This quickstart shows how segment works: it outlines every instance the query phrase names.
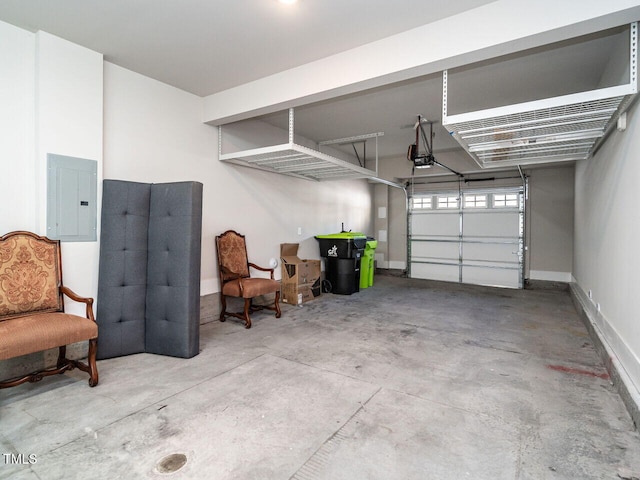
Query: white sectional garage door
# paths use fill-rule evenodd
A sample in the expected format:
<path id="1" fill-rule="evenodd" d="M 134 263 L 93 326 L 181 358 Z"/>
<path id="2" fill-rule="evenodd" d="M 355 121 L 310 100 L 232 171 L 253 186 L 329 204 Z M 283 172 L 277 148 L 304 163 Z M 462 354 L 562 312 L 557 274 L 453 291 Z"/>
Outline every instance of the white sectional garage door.
<path id="1" fill-rule="evenodd" d="M 523 287 L 524 231 L 524 196 L 522 187 L 484 190 L 473 190 L 449 192 L 427 192 L 411 195 L 409 250 L 409 271 L 412 278 L 431 279 L 464 283 L 519 288 Z"/>

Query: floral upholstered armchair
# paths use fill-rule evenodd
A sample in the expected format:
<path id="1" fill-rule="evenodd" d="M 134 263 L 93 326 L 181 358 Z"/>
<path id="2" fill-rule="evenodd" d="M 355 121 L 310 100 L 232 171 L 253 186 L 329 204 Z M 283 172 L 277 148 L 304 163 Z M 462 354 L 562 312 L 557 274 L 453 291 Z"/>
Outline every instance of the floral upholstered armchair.
<path id="1" fill-rule="evenodd" d="M 216 237 L 216 244 L 221 291 L 220 296 L 222 309 L 220 315 L 220 321 L 225 321 L 227 316 L 233 316 L 244 320 L 246 328 L 250 328 L 252 324 L 250 314 L 257 310 L 266 309 L 276 311 L 275 317 L 280 319 L 281 313 L 279 304 L 280 292 L 280 283 L 274 279 L 274 270 L 269 268 L 261 267 L 248 261 L 245 239 L 245 236 L 231 230 L 229 230 Z M 238 297 L 244 299 L 244 312 L 232 313 L 226 311 L 227 305 L 226 297 Z M 275 293 L 274 303 L 270 305 L 254 305 L 252 300 L 256 297 Z M 251 278 L 250 273 L 250 268 L 270 273 L 270 278 Z"/>
<path id="2" fill-rule="evenodd" d="M 0 388 L 15 386 L 28 381 L 33 382 L 41 380 L 45 376 L 59 374 L 76 367 L 90 374 L 89 384 L 94 387 L 98 382 L 96 359 L 98 328 L 93 315 L 93 299 L 79 296 L 62 284 L 62 267 L 59 241 L 24 231 L 16 231 L 0 237 L 0 361 L 53 348 L 59 348 L 56 366 L 0 382 Z M 66 345 L 89 340 L 88 363 L 66 359 Z M 85 303 L 85 317 L 65 313 L 63 295 L 75 301 Z"/>

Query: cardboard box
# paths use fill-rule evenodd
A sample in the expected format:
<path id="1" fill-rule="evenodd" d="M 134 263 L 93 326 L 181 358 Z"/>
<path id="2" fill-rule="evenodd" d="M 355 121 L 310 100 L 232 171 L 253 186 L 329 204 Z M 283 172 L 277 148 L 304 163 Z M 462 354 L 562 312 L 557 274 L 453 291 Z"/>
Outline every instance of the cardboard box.
<path id="1" fill-rule="evenodd" d="M 281 244 L 281 271 L 282 275 L 281 284 L 281 298 L 283 303 L 288 303 L 294 305 L 301 304 L 319 296 L 321 293 L 321 264 L 320 260 L 303 260 L 298 257 L 297 254 L 299 244 Z"/>

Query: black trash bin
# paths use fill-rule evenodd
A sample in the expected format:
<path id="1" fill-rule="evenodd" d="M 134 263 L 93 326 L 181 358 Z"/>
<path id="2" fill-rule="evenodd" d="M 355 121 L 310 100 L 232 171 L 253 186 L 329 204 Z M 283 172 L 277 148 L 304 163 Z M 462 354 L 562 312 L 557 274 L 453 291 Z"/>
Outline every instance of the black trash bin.
<path id="1" fill-rule="evenodd" d="M 366 246 L 367 236 L 361 233 L 349 232 L 336 233 L 338 234 L 320 235 L 315 236 L 319 243 L 321 256 L 325 258 L 325 280 L 328 284 L 325 289 L 331 293 L 349 295 L 360 290 L 360 264 L 362 255 Z"/>

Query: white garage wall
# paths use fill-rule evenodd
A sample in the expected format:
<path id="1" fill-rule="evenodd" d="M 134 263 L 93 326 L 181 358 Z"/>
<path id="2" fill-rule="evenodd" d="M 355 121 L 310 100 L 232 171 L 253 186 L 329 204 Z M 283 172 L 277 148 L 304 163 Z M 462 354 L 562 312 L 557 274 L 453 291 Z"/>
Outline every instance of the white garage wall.
<path id="1" fill-rule="evenodd" d="M 193 95 L 111 64 L 105 61 L 104 178 L 156 183 L 176 181 L 196 180 L 203 183 L 202 295 L 219 291 L 217 276 L 214 236 L 228 229 L 234 229 L 247 236 L 249 255 L 254 263 L 266 266 L 271 258 L 279 258 L 279 243 L 301 243 L 299 256 L 303 258 L 320 258 L 315 234 L 338 232 L 343 222 L 347 229 L 372 233 L 372 189 L 366 180 L 326 182 L 313 182 L 226 164 L 218 160 L 218 129 L 202 123 L 202 98 Z"/>
<path id="2" fill-rule="evenodd" d="M 0 200 L 4 211 L 0 219 L 0 230 L 3 234 L 13 230 L 29 230 L 46 236 L 46 188 L 47 152 L 90 159 L 98 162 L 98 178 L 102 170 L 102 55 L 43 32 L 34 34 L 0 22 L 0 105 L 2 133 L 0 164 L 1 177 Z M 82 295 L 96 297 L 99 242 L 75 242 L 62 244 L 65 284 Z M 67 301 L 69 312 L 84 314 L 84 306 Z"/>
<path id="3" fill-rule="evenodd" d="M 279 256 L 279 243 L 300 242 L 300 257 L 320 258 L 314 234 L 339 231 L 342 222 L 346 228 L 372 233 L 372 209 L 371 186 L 364 180 L 317 183 L 224 164 L 218 161 L 217 128 L 201 123 L 203 99 L 103 61 L 101 55 L 43 32 L 33 34 L 0 21 L 0 122 L 3 140 L 0 144 L 0 201 L 5 207 L 0 218 L 0 230 L 3 234 L 18 228 L 46 234 L 46 152 L 98 160 L 100 202 L 102 178 L 160 183 L 173 181 L 196 180 L 204 183 L 202 283 L 202 295 L 218 291 L 214 243 L 214 236 L 229 228 L 246 233 L 251 259 L 261 265 Z M 99 242 L 63 243 L 65 284 L 85 295 L 97 296 Z"/>
<path id="4" fill-rule="evenodd" d="M 529 176 L 528 222 L 529 278 L 533 280 L 571 282 L 573 252 L 574 165 L 564 167 L 550 168 L 536 168 L 526 172 Z"/>
<path id="5" fill-rule="evenodd" d="M 35 36 L 31 33 L 0 21 L 0 129 L 2 141 L 0 143 L 0 204 L 3 205 L 0 220 L 0 234 L 19 229 L 34 230 L 38 227 L 35 215 L 35 192 L 36 186 L 33 180 L 35 173 L 34 131 L 35 97 L 34 83 L 35 67 Z"/>
<path id="6" fill-rule="evenodd" d="M 46 187 L 47 153 L 51 153 L 89 159 L 97 162 L 98 199 L 101 193 L 102 165 L 103 58 L 100 54 L 44 32 L 37 32 L 36 37 L 36 134 L 36 213 L 39 223 L 38 233 L 46 234 Z M 82 295 L 97 298 L 99 241 L 91 242 L 62 242 L 64 283 Z M 78 314 L 84 314 L 84 305 L 74 302 L 66 302 L 67 311 Z M 99 225 L 97 225 L 97 234 L 99 239 Z M 100 209 L 99 204 L 97 210 L 99 216 Z"/>
<path id="7" fill-rule="evenodd" d="M 573 269 L 574 289 L 599 334 L 608 348 L 613 361 L 621 367 L 630 389 L 640 400 L 640 323 L 638 313 L 640 309 L 640 291 L 638 277 L 640 269 L 640 257 L 636 251 L 640 242 L 640 217 L 638 211 L 638 181 L 640 177 L 640 120 L 636 104 L 629 113 L 627 130 L 623 132 L 615 131 L 594 158 L 577 163 L 575 185 L 575 236 Z"/>

